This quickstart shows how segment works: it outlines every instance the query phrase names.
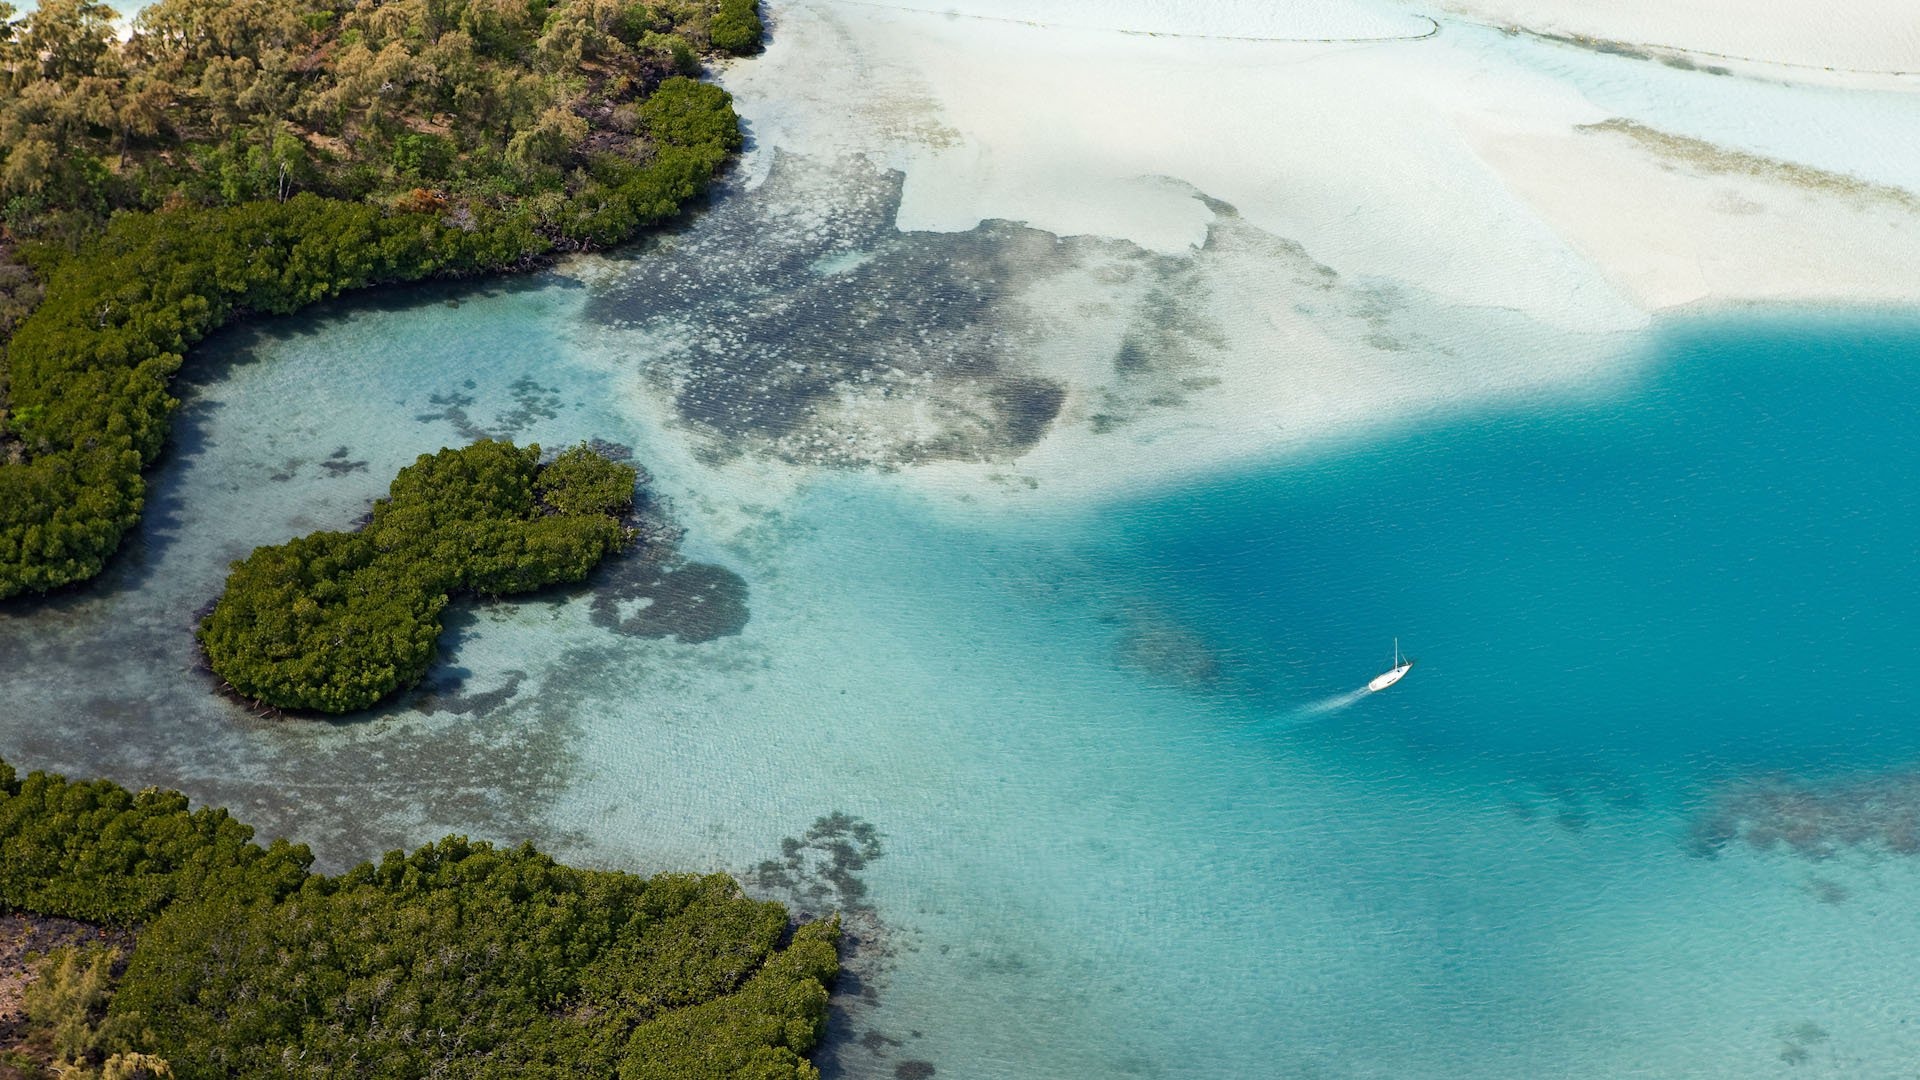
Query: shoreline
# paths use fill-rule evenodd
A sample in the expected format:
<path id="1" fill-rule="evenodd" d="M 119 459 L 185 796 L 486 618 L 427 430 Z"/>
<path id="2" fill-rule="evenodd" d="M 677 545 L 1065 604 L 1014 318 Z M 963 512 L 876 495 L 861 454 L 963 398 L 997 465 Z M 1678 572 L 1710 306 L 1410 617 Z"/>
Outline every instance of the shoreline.
<path id="1" fill-rule="evenodd" d="M 834 0 L 770 4 L 775 46 L 754 65 L 721 75 L 756 136 L 729 197 L 755 199 L 783 153 L 866 163 L 904 178 L 891 221 L 899 237 L 972 242 L 998 228 L 1033 229 L 1060 244 L 1130 245 L 1136 259 L 1171 258 L 1187 291 L 1180 313 L 1204 331 L 1163 342 L 1193 355 L 1150 392 L 1112 363 L 1140 316 L 1110 287 L 1085 288 L 1058 274 L 1024 287 L 1020 304 L 1045 331 L 1033 356 L 1008 355 L 1018 369 L 1065 385 L 1058 415 L 1033 447 L 994 460 L 913 462 L 897 480 L 932 496 L 1027 509 L 1059 498 L 1082 505 L 1249 461 L 1336 447 L 1392 427 L 1542 397 L 1582 396 L 1635 374 L 1659 323 L 1748 309 L 1900 311 L 1920 301 L 1920 268 L 1904 256 L 1920 229 L 1909 163 L 1890 157 L 1863 174 L 1818 119 L 1836 115 L 1884 132 L 1920 127 L 1876 88 L 1789 87 L 1462 25 L 1460 12 L 1435 12 L 1449 32 L 1420 42 L 1335 46 L 1236 43 L 1030 24 L 983 0 L 945 14 Z M 1739 108 L 1788 104 L 1787 128 L 1757 139 L 1728 125 Z M 814 62 L 825 48 L 853 55 L 860 93 Z M 1409 17 L 1406 8 L 1350 5 L 1342 18 Z M 760 461 L 751 468 L 806 484 L 807 467 Z M 673 427 L 673 416 L 635 387 L 637 409 Z M 1334 281 L 1334 312 L 1304 273 Z M 1130 396 L 1141 403 L 1113 426 L 1111 402 Z M 850 382 L 848 415 L 857 415 L 863 390 Z M 1129 7 L 1106 21 L 1160 17 Z M 1263 12 L 1259 32 L 1273 33 L 1283 17 Z M 1219 9 L 1192 17 L 1218 30 Z M 1883 104 L 1853 117 L 1854 102 Z"/>
<path id="2" fill-rule="evenodd" d="M 287 154 L 269 190 L 237 182 L 209 193 L 168 154 L 211 145 L 225 116 L 200 133 L 183 123 L 134 161 L 123 138 L 119 154 L 130 181 L 110 199 L 43 163 L 34 201 L 9 203 L 6 228 L 33 238 L 23 266 L 0 266 L 11 281 L 8 321 L 0 404 L 0 598 L 54 591 L 101 574 L 145 509 L 146 475 L 166 446 L 175 400 L 167 390 L 193 346 L 226 323 L 260 313 L 290 315 L 319 300 L 392 283 L 532 270 L 556 254 L 625 244 L 695 205 L 743 147 L 738 118 L 724 89 L 699 79 L 707 59 L 758 52 L 764 30 L 753 0 L 722 0 L 714 11 L 669 35 L 630 22 L 596 39 L 606 66 L 583 88 L 534 55 L 528 25 L 493 44 L 475 69 L 560 102 L 535 115 L 519 114 L 497 148 L 498 131 L 401 136 L 391 149 L 396 164 L 365 193 L 353 190 L 350 167 L 327 155 L 324 169 L 307 159 L 307 140 L 289 135 L 270 154 Z M 113 37 L 99 5 L 34 13 L 19 21 L 31 44 L 44 16 L 63 32 L 39 76 L 54 93 L 112 94 L 149 69 L 194 59 Z M 397 27 L 374 28 L 360 12 L 320 12 L 299 26 L 250 24 L 257 47 L 330 33 L 346 41 L 379 40 Z M 28 147 L 46 148 L 63 137 L 81 140 L 76 154 L 102 151 L 96 131 L 67 132 L 22 105 L 7 114 Z M 409 57 L 435 45 L 446 26 L 401 22 L 391 46 Z M 321 141 L 357 134 L 344 108 L 305 133 Z M 166 20 L 192 18 L 193 11 L 167 9 L 152 38 L 179 46 L 192 36 Z M 289 108 L 321 91 L 310 81 L 262 115 L 284 127 Z M 451 99 L 431 96 L 405 104 L 430 119 Z M 486 184 L 459 170 L 483 162 L 494 170 Z M 593 172 L 562 169 L 592 153 Z M 25 55 L 7 55 L 17 82 Z M 586 19 L 584 8 L 555 14 Z M 598 126 L 576 112 L 590 107 Z"/>

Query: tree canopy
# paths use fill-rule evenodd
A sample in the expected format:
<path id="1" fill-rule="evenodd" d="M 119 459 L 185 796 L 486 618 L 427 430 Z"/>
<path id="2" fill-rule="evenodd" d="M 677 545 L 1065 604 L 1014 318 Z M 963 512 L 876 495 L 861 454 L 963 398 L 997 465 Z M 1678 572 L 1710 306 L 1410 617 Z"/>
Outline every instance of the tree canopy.
<path id="1" fill-rule="evenodd" d="M 15 235 L 69 238 L 112 210 L 229 205 L 302 193 L 379 202 L 411 197 L 417 187 L 465 211 L 533 199 L 536 222 L 555 238 L 566 235 L 573 200 L 595 201 L 607 186 L 606 171 L 644 164 L 656 149 L 635 110 L 670 77 L 696 74 L 703 51 L 747 52 L 757 48 L 761 29 L 752 3 L 739 0 L 328 0 L 162 0 L 140 11 L 124 43 L 116 35 L 113 8 L 93 0 L 46 0 L 0 35 L 0 204 Z"/>
<path id="2" fill-rule="evenodd" d="M 230 319 L 249 312 L 282 313 L 371 284 L 522 268 L 554 252 L 612 244 L 675 214 L 704 189 L 741 140 L 726 92 L 687 77 L 738 8 L 734 0 L 404 0 L 378 4 L 335 0 L 165 0 L 142 11 L 124 42 L 114 35 L 109 7 L 84 0 L 49 0 L 24 19 L 0 19 L 0 332 L 13 327 L 0 359 L 0 598 L 80 582 L 98 573 L 142 512 L 145 470 L 162 450 L 175 402 L 166 389 L 190 345 Z"/>
<path id="3" fill-rule="evenodd" d="M 307 849 L 280 841 L 265 849 L 223 811 L 190 809 L 183 795 L 35 773 L 22 778 L 0 759 L 0 908 L 142 927 L 123 975 L 83 958 L 64 958 L 43 995 L 65 1010 L 58 1042 L 82 1064 L 164 1060 L 175 1077 L 619 1077 L 625 1080 L 818 1080 L 804 1056 L 818 1040 L 837 963 L 834 920 L 792 926 L 780 904 L 751 901 L 726 875 L 636 875 L 569 868 L 525 845 L 507 850 L 453 836 L 408 854 L 397 851 L 334 878 L 312 873 Z"/>
<path id="4" fill-rule="evenodd" d="M 508 595 L 579 579 L 633 537 L 621 519 L 632 507 L 637 470 L 579 445 L 541 467 L 539 447 L 487 440 L 422 457 L 396 475 L 387 498 L 376 503 L 368 526 L 357 532 L 317 532 L 284 544 L 262 547 L 234 566 L 224 593 L 198 629 L 213 671 L 242 695 L 278 707 L 340 713 L 364 708 L 423 677 L 435 653 L 440 613 L 454 592 Z"/>

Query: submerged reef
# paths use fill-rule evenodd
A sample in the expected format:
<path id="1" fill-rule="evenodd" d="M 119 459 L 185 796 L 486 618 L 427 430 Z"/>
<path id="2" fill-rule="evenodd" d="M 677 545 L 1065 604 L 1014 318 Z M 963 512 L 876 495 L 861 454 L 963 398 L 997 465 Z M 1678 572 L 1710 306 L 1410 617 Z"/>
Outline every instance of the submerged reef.
<path id="1" fill-rule="evenodd" d="M 540 384 L 530 376 L 523 376 L 508 385 L 515 402 L 513 408 L 497 416 L 490 426 L 482 426 L 470 417 L 466 409 L 474 403 L 474 396 L 463 391 L 474 389 L 473 380 L 467 380 L 463 389 L 430 394 L 428 403 L 439 408 L 435 411 L 416 414 L 415 420 L 423 423 L 446 422 L 465 440 L 474 441 L 488 439 L 511 441 L 537 422 L 558 417 L 561 401 L 557 392 Z"/>
<path id="2" fill-rule="evenodd" d="M 595 624 L 625 636 L 643 638 L 672 638 L 693 645 L 740 633 L 749 620 L 747 583 L 740 575 L 724 567 L 709 563 L 631 559 L 612 564 L 595 587 L 590 616 Z"/>
<path id="3" fill-rule="evenodd" d="M 22 777 L 0 759 L 0 909 L 85 922 L 36 927 L 37 939 L 57 946 L 83 935 L 39 970 L 40 1007 L 29 1007 L 27 1042 L 41 1041 L 76 1075 L 132 1075 L 130 1063 L 180 1078 L 285 1075 L 296 1060 L 301 1074 L 499 1077 L 818 1080 L 807 1058 L 822 1034 L 837 964 L 835 919 L 793 923 L 780 903 L 749 900 L 731 877 L 664 874 L 652 878 L 564 866 L 526 845 L 506 850 L 454 837 L 329 877 L 311 872 L 308 849 L 281 840 L 262 848 L 247 827 L 215 808 L 191 809 L 184 795 L 35 773 Z M 9 923 L 0 922 L 0 994 L 14 975 L 6 966 Z"/>
<path id="4" fill-rule="evenodd" d="M 818 818 L 803 835 L 782 839 L 780 858 L 763 860 L 748 877 L 749 883 L 762 890 L 785 892 L 801 910 L 855 910 L 865 908 L 866 885 L 859 875 L 867 864 L 884 856 L 883 838 L 874 825 L 840 811 Z"/>
<path id="5" fill-rule="evenodd" d="M 1713 795 L 1699 813 L 1692 832 L 1692 849 L 1700 854 L 1712 854 L 1737 841 L 1760 851 L 1784 850 L 1808 859 L 1827 859 L 1849 849 L 1865 849 L 1903 856 L 1920 855 L 1920 769 L 1816 781 L 1774 774 L 1729 784 Z M 1817 893 L 1832 894 L 1815 886 Z"/>
<path id="6" fill-rule="evenodd" d="M 904 175 L 859 157 L 819 157 L 773 149 L 761 184 L 734 193 L 596 283 L 586 314 L 603 326 L 607 353 L 644 357 L 644 384 L 712 463 L 750 455 L 810 467 L 895 469 L 933 462 L 1013 462 L 1065 427 L 1093 436 L 1146 437 L 1166 414 L 1190 410 L 1258 349 L 1258 371 L 1312 363 L 1314 343 L 1323 338 L 1402 367 L 1452 353 L 1435 298 L 1388 284 L 1343 278 L 1296 242 L 1263 230 L 1224 201 L 1168 179 L 1208 213 L 1203 240 L 1192 250 L 1162 254 L 1123 240 L 1087 235 L 1064 236 L 1010 221 L 987 220 L 959 232 L 900 229 Z M 1273 316 L 1301 326 L 1306 352 L 1273 356 L 1268 327 L 1248 321 L 1284 297 Z"/>
<path id="7" fill-rule="evenodd" d="M 764 860 L 741 878 L 754 893 L 782 899 L 801 918 L 818 917 L 807 914 L 834 911 L 840 928 L 842 967 L 830 1001 L 828 1034 L 815 1056 L 830 1073 L 838 1074 L 849 1066 L 848 1058 L 889 1060 L 896 1076 L 932 1077 L 936 1070 L 932 1063 L 905 1055 L 910 1042 L 924 1037 L 918 1030 L 891 1034 L 874 1025 L 883 986 L 899 945 L 897 932 L 885 923 L 867 899 L 868 888 L 862 873 L 885 854 L 883 834 L 872 823 L 839 810 L 820 817 L 800 835 L 782 838 L 779 857 Z"/>
<path id="8" fill-rule="evenodd" d="M 240 695 L 275 708 L 341 713 L 367 708 L 395 691 L 419 682 L 435 655 L 442 611 L 455 591 L 500 596 L 583 579 L 600 561 L 636 538 L 625 518 L 632 509 L 637 473 L 633 466 L 609 460 L 582 444 L 541 465 L 539 447 L 486 441 L 422 457 L 399 474 L 360 532 L 321 532 L 257 550 L 235 565 L 222 596 L 200 624 L 198 635 L 213 671 Z"/>
<path id="9" fill-rule="evenodd" d="M 1122 426 L 1135 409 L 1172 404 L 1211 381 L 1196 369 L 1219 335 L 1205 323 L 1189 259 L 1152 255 L 1119 241 L 1061 236 L 999 220 L 959 233 L 903 232 L 895 226 L 904 176 L 858 161 L 825 161 L 777 151 L 764 184 L 713 206 L 695 225 L 666 239 L 594 296 L 588 312 L 607 327 L 644 334 L 652 354 L 646 377 L 715 459 L 750 453 L 808 465 L 894 467 L 939 460 L 1009 460 L 1031 449 L 1070 409 L 1071 388 L 1061 377 L 1089 366 L 1104 385 L 1098 406 L 1104 426 Z M 1115 326 L 1118 337 L 1086 356 L 1057 356 L 1061 319 Z M 1044 309 L 1057 299 L 1071 315 Z"/>
<path id="10" fill-rule="evenodd" d="M 1222 678 L 1223 660 L 1212 644 L 1202 635 L 1188 626 L 1164 614 L 1145 607 L 1135 607 L 1125 614 L 1123 627 L 1116 648 L 1117 659 L 1124 665 L 1163 683 L 1194 689 L 1207 689 L 1216 686 Z"/>
<path id="11" fill-rule="evenodd" d="M 680 552 L 686 529 L 677 521 L 671 503 L 651 492 L 651 477 L 636 464 L 640 487 L 629 518 L 639 542 L 625 557 L 604 562 L 586 581 L 591 594 L 590 619 L 595 625 L 621 636 L 644 639 L 673 639 L 685 644 L 702 644 L 742 633 L 750 618 L 748 583 L 739 573 L 720 565 L 687 560 Z M 611 462 L 632 462 L 633 450 L 624 445 L 594 438 L 586 448 Z"/>

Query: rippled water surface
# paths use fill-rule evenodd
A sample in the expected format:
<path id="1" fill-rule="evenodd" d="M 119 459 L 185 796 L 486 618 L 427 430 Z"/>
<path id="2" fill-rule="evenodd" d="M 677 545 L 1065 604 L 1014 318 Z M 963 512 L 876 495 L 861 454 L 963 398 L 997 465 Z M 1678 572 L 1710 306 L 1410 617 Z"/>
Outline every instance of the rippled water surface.
<path id="1" fill-rule="evenodd" d="M 638 870 L 722 869 L 806 912 L 847 911 L 852 945 L 823 1066 L 840 1078 L 1903 1076 L 1920 1056 L 1914 963 L 1920 951 L 1920 737 L 1904 652 L 1919 615 L 1919 319 L 1909 313 L 1739 310 L 1655 321 L 1551 320 L 1348 269 L 1181 181 L 1141 178 L 1140 207 L 1179 206 L 1167 249 L 995 220 L 940 233 L 898 227 L 913 183 L 879 155 L 767 144 L 705 213 L 639 250 L 508 283 L 398 291 L 218 334 L 187 365 L 178 424 L 144 523 L 102 581 L 37 605 L 0 606 L 0 754 L 25 766 L 172 786 L 312 845 L 330 868 L 449 833 L 539 842 L 571 860 Z M 235 557 L 304 531 L 347 527 L 416 454 L 488 435 L 557 446 L 593 437 L 627 448 L 651 473 L 654 508 L 685 532 L 672 559 L 612 565 L 584 587 L 498 603 L 456 603 L 429 682 L 371 717 L 339 723 L 261 719 L 213 694 L 189 631 Z M 1701 102 L 1776 91 L 1665 69 L 1622 76 L 1614 58 L 1542 52 L 1592 99 L 1692 116 Z M 1271 431 L 1225 432 L 1246 393 L 1285 394 Z M 764 87 L 747 112 L 756 139 L 804 129 Z M 1387 694 L 1360 693 L 1399 637 L 1418 665 Z M 915 139 L 946 139 L 932 107 L 907 101 L 886 117 Z M 1472 49 L 1538 48 L 1450 27 Z"/>
<path id="2" fill-rule="evenodd" d="M 687 355 L 617 307 L 625 274 L 616 263 L 591 286 L 557 276 L 501 288 L 423 291 L 224 335 L 202 353 L 143 534 L 100 586 L 0 618 L 6 753 L 28 764 L 176 785 L 306 839 L 335 865 L 451 829 L 540 841 L 597 864 L 730 868 L 770 895 L 856 911 L 859 941 L 829 1061 L 843 1076 L 886 1076 L 925 1061 L 945 1075 L 1857 1075 L 1908 1060 L 1920 783 L 1901 641 L 1917 615 L 1913 593 L 1918 323 L 1908 317 L 1749 316 L 1668 324 L 1635 379 L 1593 394 L 1456 417 L 1154 493 L 1012 513 L 869 471 L 814 471 L 796 488 L 741 482 L 651 384 Z M 631 445 L 689 535 L 666 574 L 617 571 L 576 592 L 457 609 L 431 684 L 377 717 L 354 724 L 256 721 L 215 696 L 194 666 L 188 627 L 230 560 L 254 544 L 349 521 L 414 453 L 485 433 L 558 443 L 595 436 Z M 1420 663 L 1391 693 L 1356 696 L 1397 635 Z"/>

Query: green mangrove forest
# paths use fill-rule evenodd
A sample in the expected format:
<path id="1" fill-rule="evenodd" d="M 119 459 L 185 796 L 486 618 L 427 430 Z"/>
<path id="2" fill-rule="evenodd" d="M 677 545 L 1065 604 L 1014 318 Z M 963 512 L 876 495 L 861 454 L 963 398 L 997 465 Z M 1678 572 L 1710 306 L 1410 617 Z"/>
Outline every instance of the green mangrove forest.
<path id="1" fill-rule="evenodd" d="M 637 470 L 578 445 L 543 466 L 538 447 L 487 440 L 422 457 L 399 473 L 364 528 L 353 532 L 321 531 L 278 545 L 260 547 L 234 567 L 223 594 L 198 628 L 199 638 L 214 672 L 242 696 L 279 708 L 341 713 L 366 708 L 395 690 L 418 683 L 435 655 L 441 612 L 455 591 L 504 596 L 581 579 L 604 558 L 634 539 L 623 518 L 632 508 Z"/>
<path id="2" fill-rule="evenodd" d="M 26 994 L 26 1049 L 0 1050 L 0 1073 L 73 1077 L 481 1077 L 808 1080 L 819 1073 L 804 1057 L 820 1036 L 837 967 L 838 923 L 831 919 L 794 926 L 778 903 L 751 901 L 726 875 L 637 875 L 569 868 L 527 846 L 503 849 L 454 837 L 331 877 L 312 872 L 310 851 L 280 839 L 264 847 L 223 809 L 192 809 L 182 794 L 17 772 L 0 759 L 0 911 L 62 917 L 133 931 L 124 955 L 104 945 L 62 949 L 45 958 Z"/>
<path id="3" fill-rule="evenodd" d="M 188 348 L 220 325 L 249 313 L 288 313 L 320 300 L 376 284 L 524 269 L 556 253 L 611 245 L 674 215 L 701 194 L 741 141 L 727 93 L 697 79 L 703 56 L 757 50 L 762 30 L 752 0 L 166 0 L 141 10 L 123 39 L 108 5 L 82 0 L 46 0 L 24 17 L 0 1 L 0 518 L 0 599 L 58 588 L 96 576 L 141 514 L 145 473 L 162 453 L 176 401 L 167 390 Z"/>

